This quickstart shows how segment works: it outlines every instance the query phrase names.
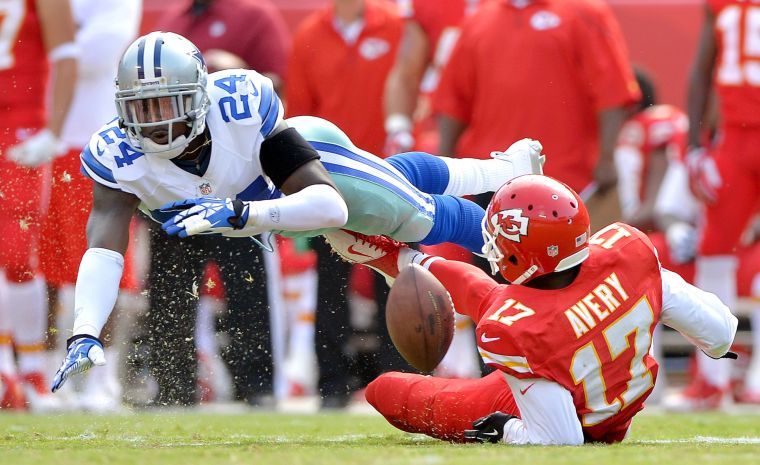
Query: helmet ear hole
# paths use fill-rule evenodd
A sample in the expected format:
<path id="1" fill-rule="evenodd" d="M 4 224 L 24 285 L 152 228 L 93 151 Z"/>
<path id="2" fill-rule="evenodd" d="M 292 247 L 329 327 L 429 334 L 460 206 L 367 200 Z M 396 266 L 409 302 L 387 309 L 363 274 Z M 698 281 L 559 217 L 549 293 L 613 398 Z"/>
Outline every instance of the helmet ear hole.
<path id="1" fill-rule="evenodd" d="M 510 255 L 508 258 L 508 260 L 511 264 L 516 266 L 518 264 L 518 260 L 516 256 L 514 255 Z"/>

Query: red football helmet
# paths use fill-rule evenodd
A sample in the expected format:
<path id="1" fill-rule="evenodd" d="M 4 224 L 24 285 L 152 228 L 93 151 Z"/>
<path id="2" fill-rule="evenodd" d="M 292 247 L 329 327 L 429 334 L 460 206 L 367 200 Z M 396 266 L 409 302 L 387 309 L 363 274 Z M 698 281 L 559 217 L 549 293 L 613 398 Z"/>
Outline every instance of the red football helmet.
<path id="1" fill-rule="evenodd" d="M 509 181 L 495 193 L 486 211 L 482 226 L 484 240 L 483 253 L 491 265 L 493 274 L 500 272 L 505 279 L 514 284 L 520 284 L 549 273 L 566 270 L 583 262 L 589 256 L 588 243 L 590 232 L 590 220 L 585 206 L 577 194 L 566 185 L 552 178 L 541 175 L 524 175 Z"/>

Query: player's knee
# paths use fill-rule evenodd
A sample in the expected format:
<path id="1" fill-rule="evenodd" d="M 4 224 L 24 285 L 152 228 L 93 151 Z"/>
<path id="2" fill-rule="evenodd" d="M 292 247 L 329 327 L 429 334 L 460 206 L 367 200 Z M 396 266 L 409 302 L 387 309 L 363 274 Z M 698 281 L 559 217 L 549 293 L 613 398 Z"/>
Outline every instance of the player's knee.
<path id="1" fill-rule="evenodd" d="M 402 173 L 407 180 L 418 189 L 429 194 L 442 194 L 445 190 L 449 181 L 449 173 L 447 165 L 439 158 L 424 152 L 407 152 L 389 157 L 385 160 Z"/>
<path id="2" fill-rule="evenodd" d="M 365 390 L 365 398 L 376 410 L 385 416 L 396 417 L 401 416 L 409 391 L 410 384 L 409 374 L 397 372 L 390 372 L 381 375 L 370 383 Z"/>
<path id="3" fill-rule="evenodd" d="M 4 268 L 6 280 L 11 283 L 19 284 L 31 281 L 35 278 L 35 273 L 33 269 L 26 264 L 18 263 L 6 265 Z"/>

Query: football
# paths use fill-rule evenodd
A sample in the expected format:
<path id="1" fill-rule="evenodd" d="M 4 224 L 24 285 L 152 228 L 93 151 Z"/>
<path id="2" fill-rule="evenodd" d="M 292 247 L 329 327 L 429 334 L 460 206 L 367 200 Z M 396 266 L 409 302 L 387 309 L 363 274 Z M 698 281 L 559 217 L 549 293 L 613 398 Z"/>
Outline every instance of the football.
<path id="1" fill-rule="evenodd" d="M 434 275 L 419 265 L 413 264 L 399 273 L 389 293 L 386 306 L 386 323 L 389 334 L 395 346 L 404 359 L 417 369 L 424 373 L 430 372 L 440 363 L 450 346 L 454 332 L 454 311 L 452 302 L 447 291 Z"/>

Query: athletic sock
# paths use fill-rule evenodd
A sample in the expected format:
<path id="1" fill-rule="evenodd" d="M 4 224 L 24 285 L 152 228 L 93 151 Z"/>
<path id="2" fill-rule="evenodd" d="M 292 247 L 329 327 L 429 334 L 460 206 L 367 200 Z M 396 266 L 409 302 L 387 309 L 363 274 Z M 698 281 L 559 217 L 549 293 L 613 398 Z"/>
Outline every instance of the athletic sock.
<path id="1" fill-rule="evenodd" d="M 449 174 L 449 182 L 443 194 L 457 196 L 478 194 L 497 191 L 505 183 L 515 177 L 512 165 L 501 160 L 493 159 L 453 158 L 439 157 L 447 165 Z"/>
<path id="2" fill-rule="evenodd" d="M 39 277 L 23 283 L 7 283 L 7 300 L 11 303 L 12 309 L 11 313 L 12 331 L 17 350 L 19 371 L 23 374 L 27 373 L 44 371 L 45 365 L 45 344 L 48 320 L 47 316 L 46 293 L 45 282 Z"/>
<path id="3" fill-rule="evenodd" d="M 435 206 L 435 213 L 433 227 L 426 237 L 419 242 L 424 245 L 431 245 L 446 242 L 454 243 L 463 247 L 474 253 L 481 253 L 483 245 L 483 239 L 481 231 L 481 223 L 485 213 L 482 207 L 469 200 L 449 195 L 432 195 Z"/>
<path id="4" fill-rule="evenodd" d="M 695 286 L 716 295 L 730 310 L 735 308 L 737 298 L 736 281 L 737 260 L 734 256 L 726 255 L 717 256 L 698 257 L 696 264 Z M 697 357 L 698 372 L 708 384 L 725 390 L 729 385 L 731 364 L 729 360 L 723 359 L 714 360 L 698 350 Z"/>

